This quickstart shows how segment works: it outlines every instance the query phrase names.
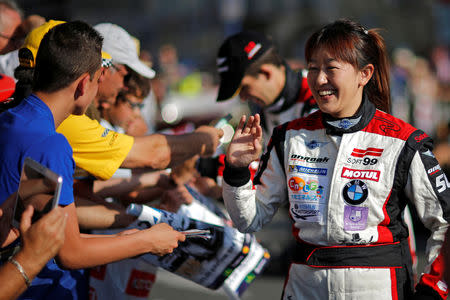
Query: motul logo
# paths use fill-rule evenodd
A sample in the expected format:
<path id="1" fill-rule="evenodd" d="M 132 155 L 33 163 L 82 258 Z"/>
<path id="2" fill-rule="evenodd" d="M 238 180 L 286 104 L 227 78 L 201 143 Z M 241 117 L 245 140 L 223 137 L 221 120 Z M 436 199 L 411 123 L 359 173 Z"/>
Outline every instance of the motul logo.
<path id="1" fill-rule="evenodd" d="M 351 179 L 359 179 L 370 180 L 378 182 L 379 181 L 380 171 L 376 170 L 359 170 L 351 169 L 344 167 L 342 171 L 341 177 Z"/>
<path id="2" fill-rule="evenodd" d="M 360 157 L 369 156 L 381 156 L 382 153 L 384 149 L 376 148 L 372 148 L 362 149 L 354 148 L 352 154 L 351 152 L 351 156 Z"/>
<path id="3" fill-rule="evenodd" d="M 256 44 L 255 42 L 251 41 L 246 45 L 248 46 L 245 46 L 244 50 L 247 54 L 247 56 L 249 60 L 253 58 L 253 57 L 261 48 L 262 47 L 260 43 Z"/>

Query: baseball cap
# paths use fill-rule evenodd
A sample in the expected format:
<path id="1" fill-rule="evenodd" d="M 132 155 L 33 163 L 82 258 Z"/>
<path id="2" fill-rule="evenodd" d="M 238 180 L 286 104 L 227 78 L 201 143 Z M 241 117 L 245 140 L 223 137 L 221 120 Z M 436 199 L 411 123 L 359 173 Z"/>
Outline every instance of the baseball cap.
<path id="1" fill-rule="evenodd" d="M 19 59 L 20 65 L 25 67 L 34 68 L 37 54 L 41 41 L 46 33 L 52 28 L 60 24 L 65 23 L 65 21 L 49 20 L 40 26 L 32 30 L 26 37 L 23 46 L 19 50 Z"/>
<path id="2" fill-rule="evenodd" d="M 265 35 L 260 33 L 251 31 L 244 31 L 227 38 L 223 43 L 219 49 L 217 57 L 217 69 L 220 76 L 220 84 L 217 101 L 223 101 L 232 98 L 238 90 L 242 79 L 246 71 L 251 64 L 274 45 Z"/>
<path id="3" fill-rule="evenodd" d="M 20 66 L 31 68 L 35 67 L 37 53 L 41 42 L 46 33 L 51 29 L 57 25 L 61 24 L 66 23 L 65 21 L 49 20 L 40 26 L 31 31 L 26 37 L 24 43 L 20 49 L 18 54 Z M 102 51 L 102 67 L 109 67 L 111 64 L 111 57 L 107 52 Z"/>
<path id="4" fill-rule="evenodd" d="M 117 63 L 126 65 L 141 75 L 147 78 L 154 78 L 155 74 L 155 71 L 139 60 L 137 47 L 130 34 L 121 27 L 117 25 L 109 23 L 101 23 L 94 26 L 94 28 L 104 37 L 103 46 L 103 50 L 107 52 L 111 55 L 113 64 Z"/>
<path id="5" fill-rule="evenodd" d="M 5 102 L 9 100 L 13 94 L 15 90 L 15 80 L 11 77 L 7 76 L 3 74 L 0 74 L 0 103 Z"/>

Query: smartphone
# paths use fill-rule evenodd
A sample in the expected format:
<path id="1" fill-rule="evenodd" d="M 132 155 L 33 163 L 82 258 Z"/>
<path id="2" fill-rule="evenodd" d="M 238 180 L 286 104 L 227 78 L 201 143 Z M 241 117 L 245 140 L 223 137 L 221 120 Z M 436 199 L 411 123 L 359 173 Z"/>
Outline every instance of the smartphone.
<path id="1" fill-rule="evenodd" d="M 12 223 L 14 227 L 19 228 L 21 217 L 23 212 L 28 205 L 32 205 L 34 208 L 34 213 L 32 219 L 32 223 L 35 222 L 58 205 L 63 181 L 62 176 L 54 172 L 31 158 L 27 157 L 25 159 L 21 174 L 17 196 L 15 202 Z"/>

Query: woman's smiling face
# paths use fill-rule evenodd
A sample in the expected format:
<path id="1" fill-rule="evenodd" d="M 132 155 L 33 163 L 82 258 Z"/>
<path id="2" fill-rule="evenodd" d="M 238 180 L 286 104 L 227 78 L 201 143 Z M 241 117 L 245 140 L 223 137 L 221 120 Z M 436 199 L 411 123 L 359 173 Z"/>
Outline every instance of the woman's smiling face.
<path id="1" fill-rule="evenodd" d="M 308 76 L 307 74 L 308 83 L 313 95 L 316 100 L 321 111 L 337 118 L 349 117 L 355 114 L 361 104 L 364 86 L 369 80 L 373 72 L 373 65 L 368 65 L 361 70 L 359 70 L 349 63 L 335 58 L 322 48 L 318 48 L 311 57 L 311 59 L 308 63 Z"/>

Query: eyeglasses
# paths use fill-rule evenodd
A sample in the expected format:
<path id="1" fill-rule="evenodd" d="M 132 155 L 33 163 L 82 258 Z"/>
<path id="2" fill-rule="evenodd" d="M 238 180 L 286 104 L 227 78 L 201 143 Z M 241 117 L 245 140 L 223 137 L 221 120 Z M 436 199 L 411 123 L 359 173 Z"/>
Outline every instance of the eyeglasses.
<path id="1" fill-rule="evenodd" d="M 123 99 L 130 105 L 130 106 L 133 110 L 137 108 L 140 110 L 144 107 L 144 103 L 137 102 L 133 102 L 130 100 L 126 98 Z"/>

